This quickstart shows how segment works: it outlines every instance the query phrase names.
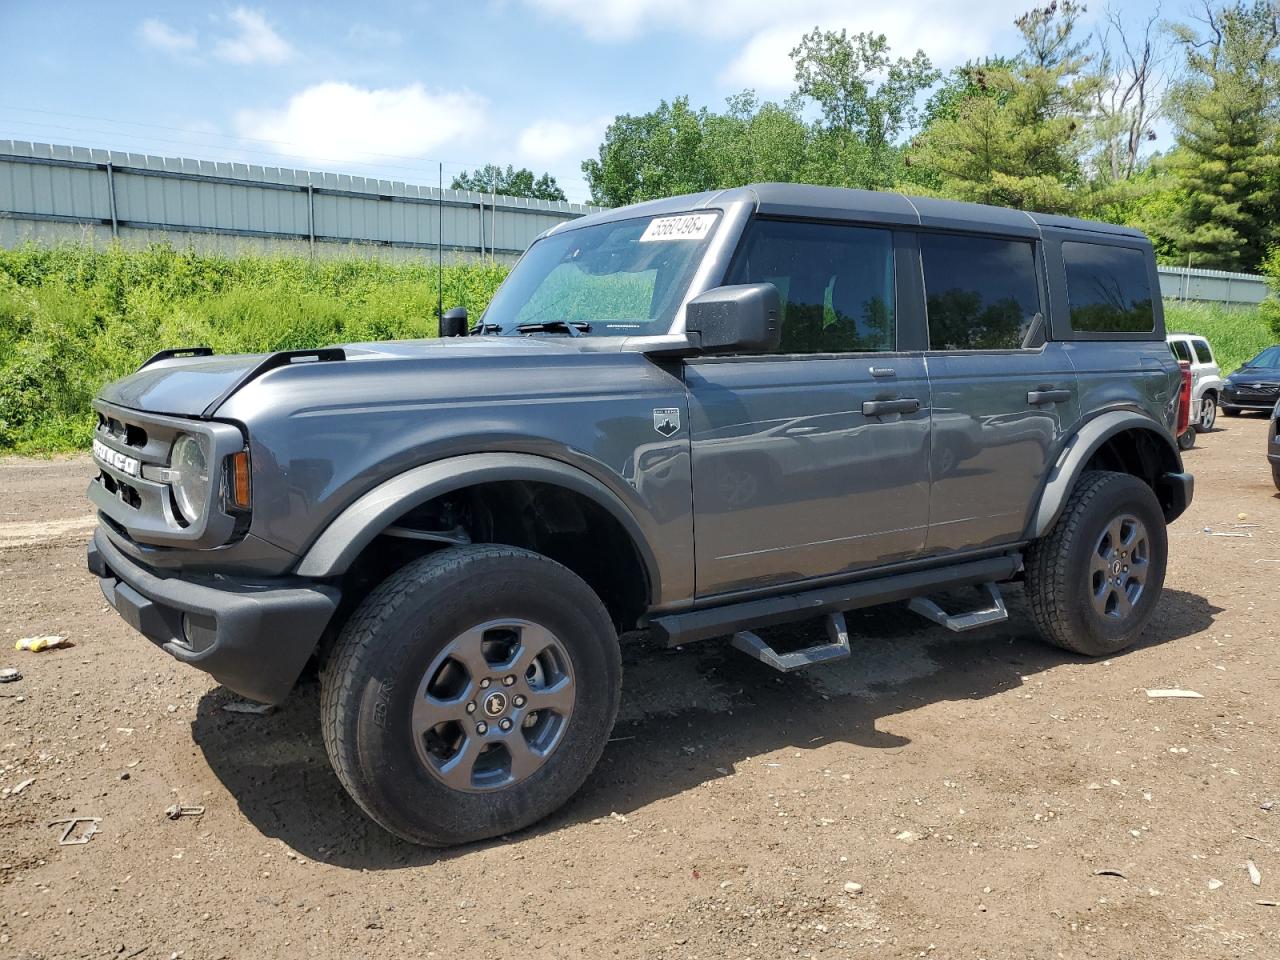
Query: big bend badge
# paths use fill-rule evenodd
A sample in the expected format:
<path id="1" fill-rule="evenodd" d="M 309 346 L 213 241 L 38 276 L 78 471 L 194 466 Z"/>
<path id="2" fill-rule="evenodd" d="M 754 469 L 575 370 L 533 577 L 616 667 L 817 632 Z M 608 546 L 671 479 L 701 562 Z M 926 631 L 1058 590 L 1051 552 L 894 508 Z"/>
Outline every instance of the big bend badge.
<path id="1" fill-rule="evenodd" d="M 653 421 L 654 429 L 664 437 L 669 437 L 680 429 L 680 412 L 678 408 L 654 408 L 653 413 Z"/>

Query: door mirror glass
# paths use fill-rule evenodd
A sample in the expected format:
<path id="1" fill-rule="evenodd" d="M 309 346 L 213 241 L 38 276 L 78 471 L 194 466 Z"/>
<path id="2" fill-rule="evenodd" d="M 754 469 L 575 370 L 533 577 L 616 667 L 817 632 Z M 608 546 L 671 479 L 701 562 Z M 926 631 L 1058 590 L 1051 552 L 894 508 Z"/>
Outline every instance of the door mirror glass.
<path id="1" fill-rule="evenodd" d="M 689 302 L 686 307 L 686 332 L 703 353 L 776 353 L 780 337 L 780 297 L 777 289 L 772 283 L 754 283 L 718 287 L 703 293 Z"/>

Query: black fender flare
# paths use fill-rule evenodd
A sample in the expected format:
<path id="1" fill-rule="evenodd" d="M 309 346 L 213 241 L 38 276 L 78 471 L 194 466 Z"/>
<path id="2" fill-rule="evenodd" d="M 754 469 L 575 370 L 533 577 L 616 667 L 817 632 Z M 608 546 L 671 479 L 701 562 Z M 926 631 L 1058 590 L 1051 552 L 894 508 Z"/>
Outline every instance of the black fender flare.
<path id="1" fill-rule="evenodd" d="M 432 499 L 478 483 L 516 480 L 539 481 L 563 487 L 587 497 L 614 517 L 632 539 L 644 564 L 650 593 L 660 581 L 656 558 L 635 516 L 619 496 L 598 479 L 576 467 L 545 457 L 519 453 L 477 453 L 451 457 L 414 467 L 374 486 L 341 512 L 308 549 L 296 569 L 297 575 L 312 578 L 325 578 L 343 575 L 362 550 L 400 515 Z"/>
<path id="2" fill-rule="evenodd" d="M 1184 510 L 1190 499 L 1191 476 L 1182 472 L 1182 460 L 1175 441 L 1164 427 L 1149 416 L 1129 410 L 1112 410 L 1088 421 L 1077 430 L 1064 446 L 1048 475 L 1036 508 L 1032 513 L 1026 532 L 1028 541 L 1045 535 L 1054 523 L 1089 460 L 1102 445 L 1119 433 L 1136 429 L 1146 432 L 1159 442 L 1166 453 L 1163 475 L 1174 489 L 1170 498 L 1171 504 L 1166 507 L 1166 519 L 1171 521 Z M 1184 498 L 1182 490 L 1185 486 L 1185 502 L 1178 502 Z"/>

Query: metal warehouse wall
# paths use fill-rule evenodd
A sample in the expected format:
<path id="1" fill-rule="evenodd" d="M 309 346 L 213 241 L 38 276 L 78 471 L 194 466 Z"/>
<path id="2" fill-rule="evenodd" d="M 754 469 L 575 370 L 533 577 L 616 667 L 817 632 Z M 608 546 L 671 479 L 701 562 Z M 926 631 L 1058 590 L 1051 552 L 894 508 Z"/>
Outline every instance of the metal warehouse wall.
<path id="1" fill-rule="evenodd" d="M 443 217 L 441 247 L 455 259 L 493 255 L 498 261 L 514 261 L 543 229 L 597 210 L 587 205 L 488 195 L 344 175 L 242 164 L 164 157 L 0 139 L 0 245 L 12 246 L 27 239 L 118 240 L 131 246 L 162 240 L 226 252 L 265 250 L 348 255 L 353 252 L 418 257 L 436 250 L 439 219 Z"/>
<path id="2" fill-rule="evenodd" d="M 512 263 L 545 228 L 601 209 L 585 205 L 446 190 L 362 177 L 242 164 L 160 157 L 87 148 L 0 140 L 0 245 L 12 246 L 27 239 L 102 241 L 115 237 L 130 247 L 163 240 L 226 253 L 253 251 L 312 252 L 322 256 L 359 254 L 419 258 L 436 250 L 438 218 L 443 217 L 442 248 L 454 259 L 487 256 Z M 1161 291 L 1167 299 L 1248 305 L 1260 302 L 1269 292 L 1264 278 L 1246 274 L 1160 266 Z"/>
<path id="3" fill-rule="evenodd" d="M 1250 305 L 1259 303 L 1267 296 L 1269 289 L 1265 278 L 1255 275 L 1212 270 L 1160 266 L 1159 270 L 1162 295 L 1165 299 L 1199 301 L 1229 304 Z"/>

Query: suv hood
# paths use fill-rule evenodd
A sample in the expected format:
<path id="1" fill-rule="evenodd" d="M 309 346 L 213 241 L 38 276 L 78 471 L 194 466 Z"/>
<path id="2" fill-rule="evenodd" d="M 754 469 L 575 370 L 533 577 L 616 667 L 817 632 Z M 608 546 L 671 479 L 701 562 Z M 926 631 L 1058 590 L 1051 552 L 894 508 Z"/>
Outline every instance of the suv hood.
<path id="1" fill-rule="evenodd" d="M 346 344 L 321 350 L 176 358 L 158 361 L 104 387 L 98 397 L 117 406 L 149 412 L 183 416 L 209 415 L 243 385 L 280 367 L 316 361 L 329 353 L 335 362 L 359 362 L 373 360 L 489 359 L 540 352 L 547 354 L 618 351 L 624 338 L 518 337 L 477 336 L 462 338 L 396 341 Z"/>

